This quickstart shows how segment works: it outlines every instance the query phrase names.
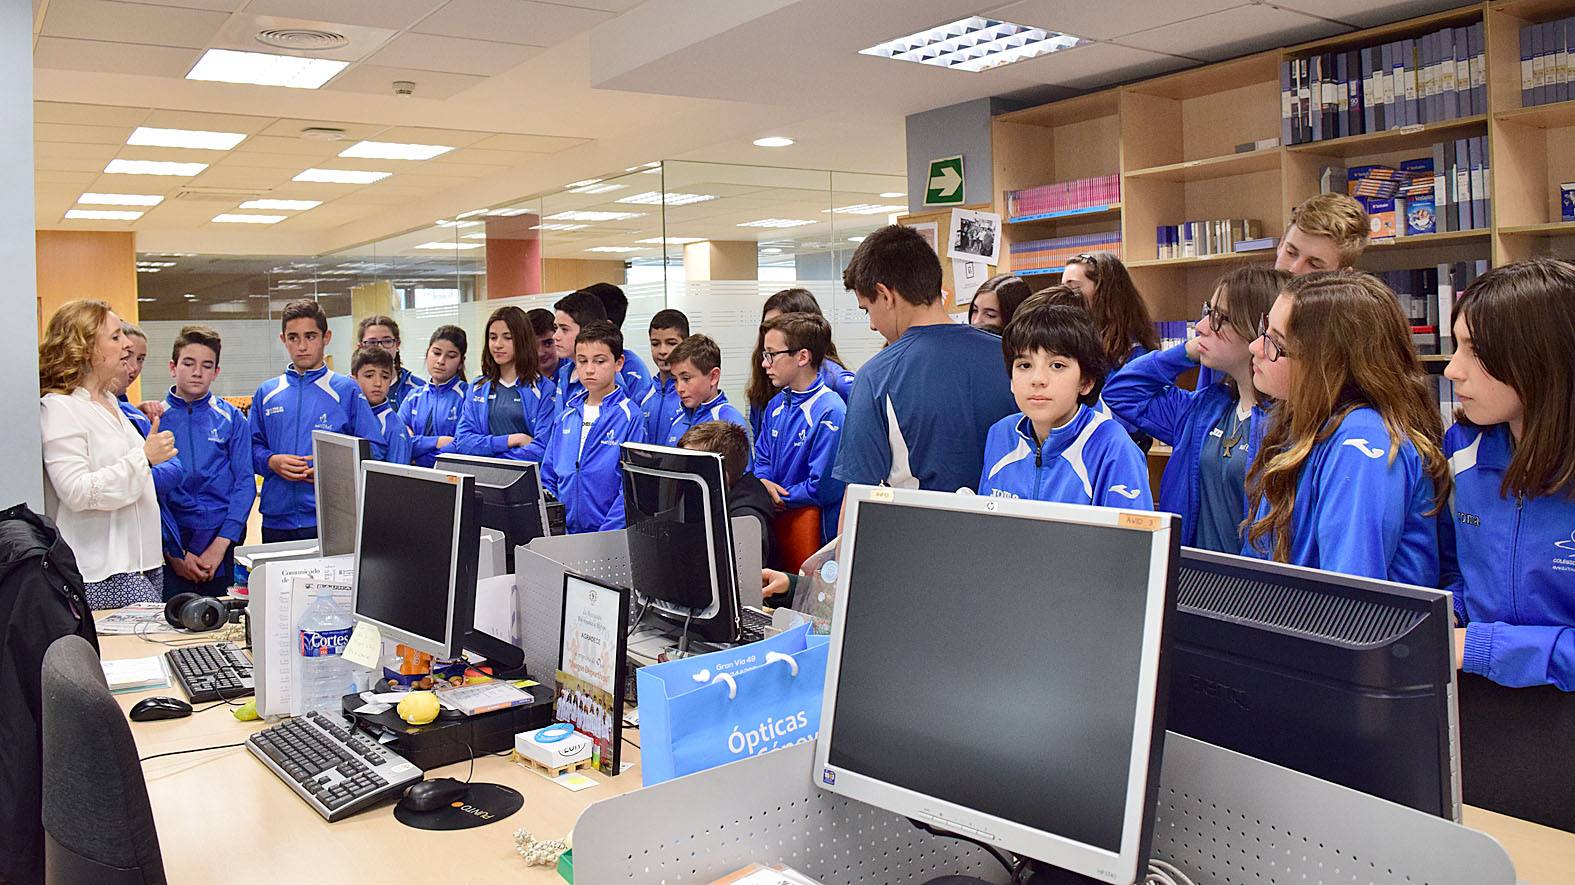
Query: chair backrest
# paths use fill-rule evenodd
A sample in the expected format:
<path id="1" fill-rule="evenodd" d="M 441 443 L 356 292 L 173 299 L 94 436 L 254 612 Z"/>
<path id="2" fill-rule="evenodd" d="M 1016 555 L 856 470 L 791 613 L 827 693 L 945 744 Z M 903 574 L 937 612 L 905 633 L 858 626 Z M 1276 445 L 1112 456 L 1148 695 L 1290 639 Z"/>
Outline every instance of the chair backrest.
<path id="1" fill-rule="evenodd" d="M 108 688 L 96 650 L 80 636 L 65 636 L 52 643 L 45 655 L 42 669 L 45 874 L 48 885 L 157 885 L 166 881 L 147 790 L 128 721 Z"/>

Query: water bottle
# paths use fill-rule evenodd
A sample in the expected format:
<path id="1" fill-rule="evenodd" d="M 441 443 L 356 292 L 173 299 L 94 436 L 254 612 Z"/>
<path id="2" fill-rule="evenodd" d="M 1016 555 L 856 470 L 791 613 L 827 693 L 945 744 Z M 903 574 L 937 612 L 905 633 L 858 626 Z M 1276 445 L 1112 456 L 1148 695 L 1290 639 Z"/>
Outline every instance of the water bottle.
<path id="1" fill-rule="evenodd" d="M 319 586 L 314 589 L 312 601 L 303 613 L 298 629 L 297 657 L 302 677 L 302 713 L 317 711 L 327 715 L 342 716 L 341 697 L 355 690 L 351 664 L 343 659 L 342 654 L 354 626 L 354 621 L 344 609 L 336 603 L 329 587 Z"/>

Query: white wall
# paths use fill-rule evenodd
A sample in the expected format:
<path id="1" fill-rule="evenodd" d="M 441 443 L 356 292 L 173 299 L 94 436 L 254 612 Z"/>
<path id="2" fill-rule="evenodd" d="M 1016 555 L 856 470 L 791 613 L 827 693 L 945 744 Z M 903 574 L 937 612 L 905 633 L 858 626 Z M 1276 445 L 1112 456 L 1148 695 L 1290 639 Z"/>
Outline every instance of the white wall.
<path id="1" fill-rule="evenodd" d="M 0 265 L 6 268 L 8 285 L 0 289 L 0 302 L 9 321 L 0 324 L 0 410 L 12 418 L 0 464 L 0 508 L 24 502 L 42 514 L 43 497 L 38 398 L 35 256 L 32 120 L 32 35 L 31 4 L 20 2 L 0 3 L 0 120 L 0 165 L 13 171 L 0 177 Z"/>

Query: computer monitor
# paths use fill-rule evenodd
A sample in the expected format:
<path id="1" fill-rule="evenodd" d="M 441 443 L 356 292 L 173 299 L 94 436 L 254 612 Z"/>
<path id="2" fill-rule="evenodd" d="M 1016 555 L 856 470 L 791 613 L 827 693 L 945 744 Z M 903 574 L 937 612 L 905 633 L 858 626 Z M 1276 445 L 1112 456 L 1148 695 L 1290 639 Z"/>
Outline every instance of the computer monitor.
<path id="1" fill-rule="evenodd" d="M 549 534 L 545 501 L 537 463 L 487 457 L 455 454 L 441 454 L 436 459 L 434 468 L 468 474 L 476 478 L 476 486 L 480 499 L 480 525 L 504 532 L 507 568 L 511 573 L 514 568 L 514 548 Z"/>
<path id="2" fill-rule="evenodd" d="M 1460 821 L 1459 751 L 1449 594 L 1435 590 L 1186 548 L 1181 553 L 1170 671 L 1172 680 L 1168 727 L 1176 732 L 1455 821 Z"/>
<path id="3" fill-rule="evenodd" d="M 480 529 L 474 477 L 456 472 L 369 461 L 364 464 L 353 592 L 355 617 L 376 625 L 384 636 L 441 659 L 459 658 L 470 634 L 474 612 Z"/>
<path id="4" fill-rule="evenodd" d="M 711 642 L 730 642 L 738 639 L 740 627 L 738 578 L 720 454 L 639 443 L 624 443 L 621 452 L 631 581 L 637 602 L 669 620 L 685 623 L 690 633 Z"/>
<path id="5" fill-rule="evenodd" d="M 1146 867 L 1163 744 L 1165 623 L 1172 605 L 1177 537 L 1172 514 L 854 485 L 847 490 L 840 572 L 813 780 L 822 788 L 1098 881 L 1133 882 Z"/>
<path id="6" fill-rule="evenodd" d="M 370 442 L 363 438 L 316 429 L 312 432 L 313 464 L 315 475 L 313 486 L 320 556 L 348 555 L 355 552 L 357 533 L 357 509 L 360 468 L 362 462 L 370 460 Z"/>

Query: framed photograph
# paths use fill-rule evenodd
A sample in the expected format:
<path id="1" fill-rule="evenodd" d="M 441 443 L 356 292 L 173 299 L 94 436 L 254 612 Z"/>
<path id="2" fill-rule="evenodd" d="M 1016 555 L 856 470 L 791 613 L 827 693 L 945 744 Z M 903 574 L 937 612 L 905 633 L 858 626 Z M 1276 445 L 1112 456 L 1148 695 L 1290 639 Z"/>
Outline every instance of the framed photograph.
<path id="1" fill-rule="evenodd" d="M 951 228 L 946 256 L 954 260 L 976 262 L 991 265 L 999 265 L 1001 218 L 1000 214 L 958 209 L 951 212 Z"/>
<path id="2" fill-rule="evenodd" d="M 931 221 L 907 225 L 917 231 L 920 235 L 931 247 L 939 255 L 940 252 L 938 240 L 938 223 Z"/>
<path id="3" fill-rule="evenodd" d="M 554 711 L 556 720 L 569 723 L 593 741 L 593 763 L 606 775 L 617 775 L 621 768 L 621 734 L 627 670 L 626 646 L 630 590 L 589 577 L 565 572 L 561 640 Z"/>

